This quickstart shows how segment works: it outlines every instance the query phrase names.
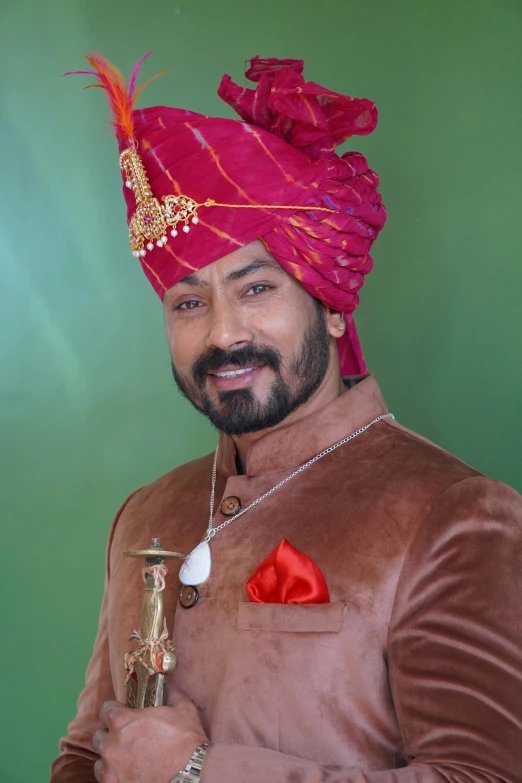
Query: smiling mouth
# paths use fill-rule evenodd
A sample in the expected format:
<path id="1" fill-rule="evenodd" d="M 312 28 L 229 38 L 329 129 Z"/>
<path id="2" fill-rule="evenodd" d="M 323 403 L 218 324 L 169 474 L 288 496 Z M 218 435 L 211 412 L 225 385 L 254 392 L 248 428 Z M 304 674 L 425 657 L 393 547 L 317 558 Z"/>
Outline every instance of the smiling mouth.
<path id="1" fill-rule="evenodd" d="M 252 372 L 252 371 L 257 368 L 253 367 L 249 367 L 247 368 L 243 368 L 235 370 L 227 371 L 216 372 L 212 373 L 214 376 L 222 378 L 232 378 L 237 377 L 244 374 Z"/>

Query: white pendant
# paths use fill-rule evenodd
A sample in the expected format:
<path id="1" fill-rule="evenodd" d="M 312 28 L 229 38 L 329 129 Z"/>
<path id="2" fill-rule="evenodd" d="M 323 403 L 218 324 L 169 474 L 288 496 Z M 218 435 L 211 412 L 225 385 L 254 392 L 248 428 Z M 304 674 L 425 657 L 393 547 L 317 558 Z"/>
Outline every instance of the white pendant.
<path id="1" fill-rule="evenodd" d="M 209 544 L 207 541 L 203 541 L 188 555 L 181 568 L 179 574 L 180 581 L 185 585 L 196 586 L 206 581 L 210 575 L 212 562 Z"/>

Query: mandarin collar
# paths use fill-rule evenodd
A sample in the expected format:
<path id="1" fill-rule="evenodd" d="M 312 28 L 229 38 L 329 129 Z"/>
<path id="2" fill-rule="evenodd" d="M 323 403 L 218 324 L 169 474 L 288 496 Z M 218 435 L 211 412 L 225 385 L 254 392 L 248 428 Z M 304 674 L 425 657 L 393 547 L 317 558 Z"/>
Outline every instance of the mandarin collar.
<path id="1" fill-rule="evenodd" d="M 251 447 L 247 457 L 246 476 L 256 476 L 293 469 L 304 463 L 325 449 L 341 440 L 379 416 L 389 412 L 374 375 L 369 375 L 349 389 L 323 408 L 296 422 L 276 429 L 260 437 Z M 237 474 L 236 463 L 236 449 L 233 439 L 228 434 L 220 433 L 217 470 L 220 475 L 226 478 Z"/>

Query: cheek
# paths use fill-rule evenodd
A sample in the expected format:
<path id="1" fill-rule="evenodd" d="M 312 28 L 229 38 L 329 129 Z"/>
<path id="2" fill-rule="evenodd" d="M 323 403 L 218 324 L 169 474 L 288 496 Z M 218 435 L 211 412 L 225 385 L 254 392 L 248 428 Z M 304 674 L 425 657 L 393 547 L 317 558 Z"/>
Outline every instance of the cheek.
<path id="1" fill-rule="evenodd" d="M 284 358 L 291 356 L 300 346 L 304 335 L 310 324 L 310 319 L 314 317 L 310 312 L 306 302 L 284 301 L 257 314 L 255 330 L 259 336 L 261 342 L 272 346 L 278 350 Z"/>
<path id="2" fill-rule="evenodd" d="M 196 359 L 205 351 L 204 338 L 201 345 L 196 329 L 188 330 L 186 324 L 169 323 L 167 319 L 166 328 L 166 333 L 167 341 L 171 358 L 177 370 L 183 373 L 190 371 Z"/>

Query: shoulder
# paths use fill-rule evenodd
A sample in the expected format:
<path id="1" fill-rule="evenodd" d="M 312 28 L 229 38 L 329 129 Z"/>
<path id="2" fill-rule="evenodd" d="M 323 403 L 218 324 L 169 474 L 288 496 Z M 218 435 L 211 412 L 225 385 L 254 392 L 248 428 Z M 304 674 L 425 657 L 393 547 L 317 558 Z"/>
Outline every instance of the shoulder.
<path id="1" fill-rule="evenodd" d="M 137 490 L 129 497 L 127 506 L 133 509 L 138 507 L 160 506 L 171 503 L 173 499 L 179 500 L 182 496 L 190 498 L 192 493 L 200 493 L 203 489 L 210 488 L 210 480 L 212 469 L 213 454 L 211 453 L 176 468 Z"/>
<path id="2" fill-rule="evenodd" d="M 475 497 L 475 502 L 487 498 L 496 502 L 507 502 L 518 507 L 522 500 L 518 492 L 501 481 L 486 476 L 451 453 L 415 432 L 409 430 L 393 420 L 387 420 L 385 424 L 385 438 L 389 443 L 388 459 L 396 461 L 405 477 L 410 474 L 424 477 L 438 485 L 437 501 L 444 502 L 448 497 L 452 503 L 458 499 L 466 503 Z"/>
<path id="3" fill-rule="evenodd" d="M 481 477 L 480 473 L 454 455 L 391 419 L 385 419 L 374 426 L 339 457 L 339 469 L 345 472 L 348 480 L 340 486 L 349 496 L 357 486 L 362 488 L 373 510 L 382 509 L 383 515 L 394 519 L 404 532 L 407 539 L 414 533 L 414 529 L 434 505 L 439 497 L 454 484 L 473 477 Z"/>
<path id="4" fill-rule="evenodd" d="M 348 478 L 340 486 L 350 503 L 353 492 L 364 490 L 365 518 L 375 520 L 375 529 L 392 537 L 394 547 L 400 542 L 404 556 L 410 547 L 422 549 L 450 531 L 452 535 L 458 531 L 460 518 L 469 518 L 470 524 L 488 514 L 506 520 L 507 525 L 521 526 L 515 520 L 521 517 L 521 498 L 514 490 L 500 482 L 486 477 L 451 453 L 391 420 L 386 420 L 373 427 L 370 436 L 360 441 L 347 466 L 345 461 L 340 467 Z"/>
<path id="5" fill-rule="evenodd" d="M 210 454 L 178 467 L 151 483 L 134 491 L 123 503 L 114 520 L 109 537 L 108 553 L 109 559 L 108 565 L 113 571 L 115 555 L 129 549 L 143 549 L 153 537 L 160 538 L 162 545 L 166 548 L 181 552 L 190 551 L 195 545 L 206 525 L 208 514 L 213 455 Z"/>
<path id="6" fill-rule="evenodd" d="M 412 535 L 405 554 L 401 580 L 408 582 L 411 578 L 429 592 L 444 574 L 466 585 L 474 584 L 477 580 L 490 585 L 504 583 L 509 587 L 509 582 L 522 588 L 522 498 L 517 491 L 500 481 L 474 473 L 453 481 L 436 497 L 425 513 L 412 528 Z"/>
<path id="7" fill-rule="evenodd" d="M 522 498 L 516 490 L 498 480 L 477 474 L 453 483 L 447 490 L 440 495 L 424 522 L 423 535 L 429 537 L 434 529 L 439 531 L 451 528 L 455 536 L 466 538 L 469 548 L 479 536 L 486 539 L 494 538 L 500 533 L 513 541 L 522 542 Z"/>
<path id="8" fill-rule="evenodd" d="M 366 446 L 374 474 L 373 483 L 377 492 L 385 493 L 387 497 L 395 497 L 400 506 L 406 504 L 413 510 L 415 519 L 424 516 L 436 502 L 438 498 L 452 486 L 467 479 L 485 477 L 477 470 L 453 454 L 422 436 L 404 427 L 392 419 L 386 419 L 376 427 Z"/>
<path id="9" fill-rule="evenodd" d="M 429 471 L 435 476 L 439 473 L 452 476 L 453 481 L 457 481 L 474 476 L 479 477 L 481 473 L 447 450 L 423 436 L 405 427 L 393 419 L 386 419 L 382 424 L 382 440 L 388 447 L 386 451 L 387 456 L 399 465 L 402 471 L 425 474 Z"/>

